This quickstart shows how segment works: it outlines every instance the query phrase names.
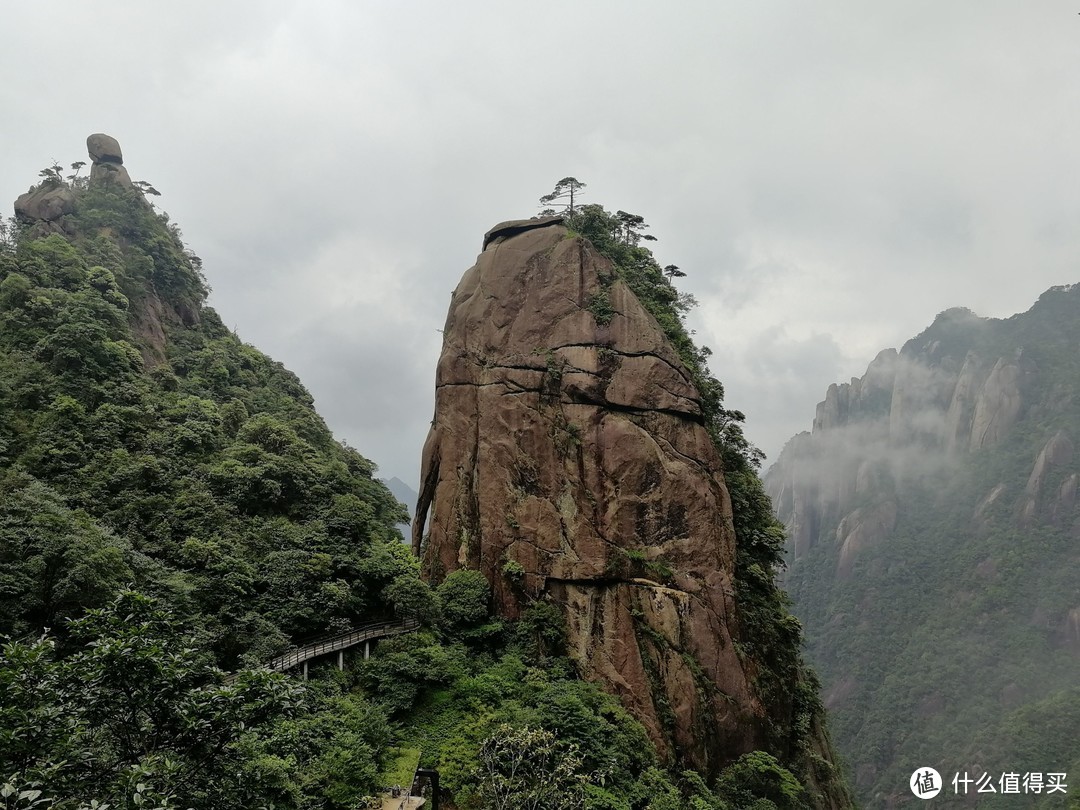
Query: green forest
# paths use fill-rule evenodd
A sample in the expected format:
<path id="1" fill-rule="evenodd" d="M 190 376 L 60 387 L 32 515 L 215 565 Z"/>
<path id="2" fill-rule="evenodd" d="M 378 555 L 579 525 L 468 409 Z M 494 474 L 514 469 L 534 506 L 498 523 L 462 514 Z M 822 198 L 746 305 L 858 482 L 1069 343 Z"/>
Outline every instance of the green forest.
<path id="1" fill-rule="evenodd" d="M 1060 494 L 1074 468 L 1068 461 L 1048 465 L 1035 496 L 1030 481 L 1039 453 L 1055 434 L 1075 437 L 1080 418 L 1077 347 L 1080 335 L 1080 286 L 1051 288 L 1028 311 L 1006 319 L 982 319 L 965 310 L 951 310 L 906 344 L 900 355 L 928 374 L 956 373 L 965 358 L 986 376 L 999 358 L 1018 358 L 1023 406 L 1014 425 L 998 442 L 948 458 L 939 443 L 911 435 L 890 438 L 898 458 L 914 443 L 920 455 L 911 468 L 896 467 L 861 492 L 842 510 L 824 513 L 816 545 L 792 565 L 785 579 L 807 630 L 809 655 L 839 703 L 829 717 L 838 747 L 859 771 L 858 797 L 870 807 L 886 806 L 891 788 L 904 785 L 913 769 L 930 764 L 950 779 L 954 773 L 1067 773 L 1068 794 L 1031 796 L 979 795 L 979 807 L 1077 806 L 1075 783 L 1080 772 L 1080 649 L 1071 639 L 1067 616 L 1080 602 L 1078 526 L 1075 504 Z M 838 522 L 844 513 L 885 500 L 898 504 L 895 527 L 882 542 L 871 543 L 858 554 L 848 574 L 838 574 Z M 805 460 L 821 477 L 842 466 L 843 429 L 877 436 L 870 424 L 889 422 L 888 395 L 851 416 L 832 446 L 825 430 L 815 456 Z M 937 424 L 929 416 L 948 407 L 947 399 L 930 403 L 922 424 Z"/>
<path id="2" fill-rule="evenodd" d="M 378 791 L 410 778 L 416 763 L 439 769 L 446 794 L 460 810 L 523 808 L 614 810 L 765 810 L 816 806 L 806 775 L 821 783 L 838 780 L 830 764 L 806 750 L 811 727 L 823 720 L 814 679 L 799 663 L 799 628 L 773 580 L 784 542 L 755 471 L 760 459 L 740 431 L 741 414 L 723 409 L 721 388 L 681 323 L 687 305 L 647 249 L 617 229 L 619 218 L 594 205 L 571 213 L 570 224 L 608 255 L 673 341 L 704 394 L 710 427 L 727 460 L 739 541 L 738 580 L 746 654 L 758 667 L 761 690 L 771 696 L 774 750 L 746 753 L 712 780 L 659 759 L 641 727 L 614 698 L 580 679 L 564 648 L 558 612 L 539 602 L 514 624 L 490 614 L 488 584 L 478 572 L 456 571 L 434 588 L 420 579 L 418 563 L 394 526 L 408 519 L 366 458 L 331 435 L 297 376 L 235 336 L 209 306 L 201 262 L 184 244 L 179 230 L 136 189 L 63 177 L 55 169 L 44 172 L 43 187 L 70 186 L 77 203 L 60 228 L 9 222 L 0 237 L 0 808 L 86 809 L 379 808 Z M 419 619 L 421 630 L 380 642 L 368 661 L 351 652 L 343 671 L 327 660 L 306 681 L 260 668 L 269 658 L 311 639 L 397 616 Z"/>

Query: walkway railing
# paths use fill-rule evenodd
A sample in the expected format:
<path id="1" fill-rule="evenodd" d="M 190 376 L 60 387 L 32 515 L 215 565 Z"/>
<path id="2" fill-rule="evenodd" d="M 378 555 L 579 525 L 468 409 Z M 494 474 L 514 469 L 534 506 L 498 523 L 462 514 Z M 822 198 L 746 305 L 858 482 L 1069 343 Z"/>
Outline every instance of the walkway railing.
<path id="1" fill-rule="evenodd" d="M 419 628 L 420 624 L 417 619 L 410 618 L 392 622 L 372 623 L 344 633 L 316 640 L 307 645 L 288 652 L 268 662 L 264 667 L 276 671 L 286 671 L 314 658 L 331 653 L 347 650 L 362 643 L 408 632 Z"/>

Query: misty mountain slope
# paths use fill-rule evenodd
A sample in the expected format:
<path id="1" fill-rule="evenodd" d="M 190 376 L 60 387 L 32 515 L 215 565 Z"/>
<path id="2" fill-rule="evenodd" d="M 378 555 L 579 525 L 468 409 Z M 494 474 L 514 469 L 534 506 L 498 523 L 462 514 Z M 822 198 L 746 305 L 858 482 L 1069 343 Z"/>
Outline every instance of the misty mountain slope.
<path id="1" fill-rule="evenodd" d="M 789 589 L 807 633 L 810 657 L 821 673 L 838 747 L 853 767 L 860 796 L 872 808 L 907 792 L 907 778 L 916 767 L 930 765 L 945 772 L 1080 772 L 1080 514 L 1076 496 L 1080 473 L 1080 286 L 1051 288 L 1029 311 L 1004 320 L 982 319 L 961 308 L 945 312 L 900 351 L 880 352 L 861 379 L 830 387 L 817 411 L 812 432 L 794 436 L 766 477 L 766 486 L 789 533 Z"/>
<path id="2" fill-rule="evenodd" d="M 396 528 L 401 532 L 404 538 L 411 537 L 411 521 L 418 496 L 417 492 L 410 486 L 395 476 L 382 482 L 398 502 L 405 506 L 409 522 L 403 522 L 396 524 Z"/>

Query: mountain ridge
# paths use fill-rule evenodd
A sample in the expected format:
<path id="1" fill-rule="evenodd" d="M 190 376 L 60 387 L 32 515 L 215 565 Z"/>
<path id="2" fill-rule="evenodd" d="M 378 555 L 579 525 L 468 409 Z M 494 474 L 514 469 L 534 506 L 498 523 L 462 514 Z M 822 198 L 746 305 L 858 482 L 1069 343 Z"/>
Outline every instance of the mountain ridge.
<path id="1" fill-rule="evenodd" d="M 870 807 L 884 806 L 904 793 L 905 775 L 924 762 L 942 762 L 961 771 L 972 766 L 1068 770 L 1080 757 L 1069 736 L 1041 735 L 1029 720 L 1046 702 L 1069 706 L 1080 649 L 1074 640 L 1078 587 L 1080 521 L 1075 494 L 1078 477 L 1072 444 L 1080 434 L 1080 390 L 1075 349 L 1080 343 L 1080 286 L 1063 284 L 1045 291 L 1028 311 L 1003 319 L 981 318 L 963 308 L 948 309 L 900 349 L 879 352 L 863 377 L 830 386 L 815 415 L 812 432 L 794 436 L 765 476 L 766 487 L 789 533 L 789 570 L 785 578 L 807 632 L 809 657 L 821 671 L 840 749 L 854 765 L 859 796 Z M 974 644 L 993 650 L 994 664 Z"/>

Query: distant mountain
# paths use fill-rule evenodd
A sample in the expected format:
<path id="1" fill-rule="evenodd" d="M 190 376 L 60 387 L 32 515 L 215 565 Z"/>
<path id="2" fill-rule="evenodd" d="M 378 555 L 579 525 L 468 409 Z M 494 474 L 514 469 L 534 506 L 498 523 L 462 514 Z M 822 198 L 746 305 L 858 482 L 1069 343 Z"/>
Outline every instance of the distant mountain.
<path id="1" fill-rule="evenodd" d="M 1080 285 L 1047 290 L 1029 311 L 1003 320 L 981 318 L 963 308 L 946 311 L 900 351 L 881 351 L 862 378 L 829 387 L 810 432 L 794 436 L 764 480 L 778 515 L 788 527 L 790 567 L 786 582 L 807 635 L 810 658 L 822 676 L 837 745 L 853 766 L 859 796 L 867 807 L 882 807 L 909 795 L 908 778 L 917 767 L 933 766 L 950 781 L 954 774 L 1080 772 L 1080 452 Z"/>
<path id="2" fill-rule="evenodd" d="M 395 476 L 390 479 L 381 481 L 396 499 L 405 506 L 411 522 L 419 494 L 407 484 Z M 395 526 L 400 530 L 405 541 L 411 543 L 411 523 L 400 523 Z"/>

